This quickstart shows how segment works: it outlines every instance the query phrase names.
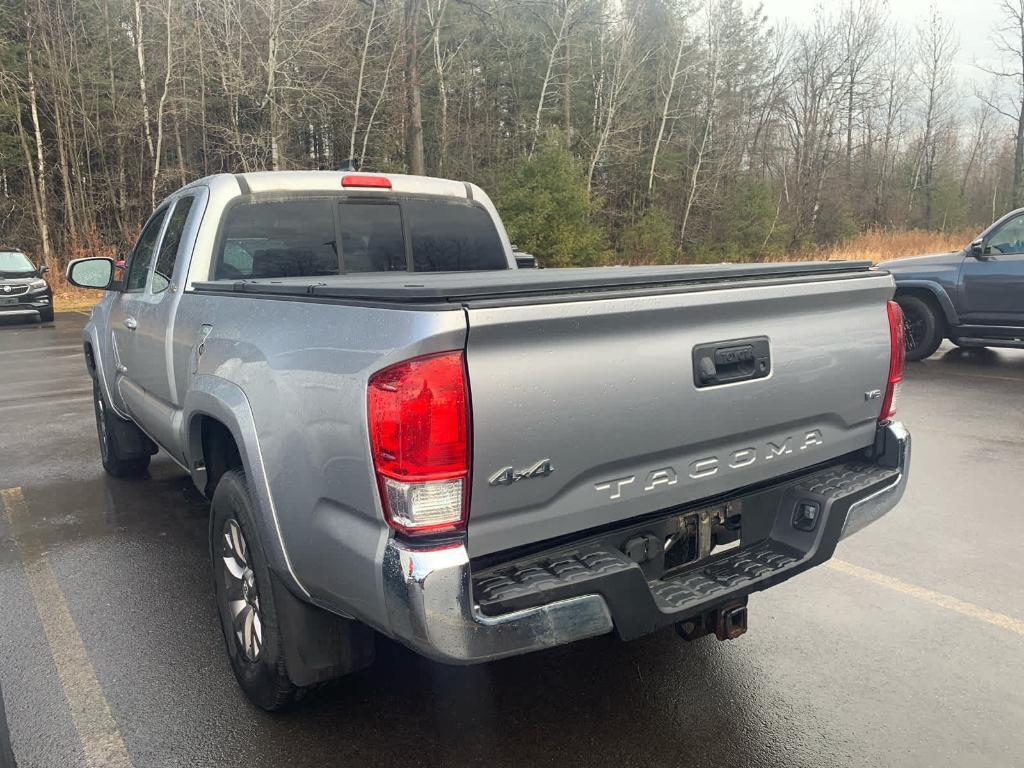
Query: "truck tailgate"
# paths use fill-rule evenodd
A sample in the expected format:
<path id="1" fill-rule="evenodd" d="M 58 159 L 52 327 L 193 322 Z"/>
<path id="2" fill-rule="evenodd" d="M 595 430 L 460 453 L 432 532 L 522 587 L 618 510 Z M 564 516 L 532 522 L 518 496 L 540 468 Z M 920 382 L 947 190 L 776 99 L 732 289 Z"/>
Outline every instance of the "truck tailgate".
<path id="1" fill-rule="evenodd" d="M 863 271 L 810 279 L 731 282 L 650 292 L 626 291 L 610 296 L 583 293 L 546 297 L 542 304 L 511 300 L 466 303 L 469 328 L 466 354 L 472 402 L 473 472 L 469 522 L 469 554 L 477 556 L 566 535 L 707 498 L 802 469 L 872 444 L 887 377 L 890 347 L 886 302 L 894 291 L 888 274 Z M 756 378 L 724 383 L 694 375 L 695 346 L 720 364 L 720 377 L 767 362 Z"/>

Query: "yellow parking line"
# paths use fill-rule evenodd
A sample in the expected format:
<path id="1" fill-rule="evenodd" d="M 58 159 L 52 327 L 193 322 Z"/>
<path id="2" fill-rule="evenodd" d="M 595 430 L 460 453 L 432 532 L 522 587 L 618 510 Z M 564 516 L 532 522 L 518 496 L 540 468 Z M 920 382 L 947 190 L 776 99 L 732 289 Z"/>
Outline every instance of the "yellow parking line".
<path id="1" fill-rule="evenodd" d="M 1015 633 L 1024 637 L 1024 621 L 947 595 L 904 582 L 896 578 L 837 559 L 833 559 L 826 564 L 833 569 L 917 599 Z"/>
<path id="2" fill-rule="evenodd" d="M 112 716 L 111 711 L 53 570 L 45 555 L 22 542 L 16 532 L 29 518 L 29 511 L 20 487 L 0 490 L 0 494 L 28 580 L 30 588 L 84 754 L 87 768 L 133 768 L 121 734 Z"/>

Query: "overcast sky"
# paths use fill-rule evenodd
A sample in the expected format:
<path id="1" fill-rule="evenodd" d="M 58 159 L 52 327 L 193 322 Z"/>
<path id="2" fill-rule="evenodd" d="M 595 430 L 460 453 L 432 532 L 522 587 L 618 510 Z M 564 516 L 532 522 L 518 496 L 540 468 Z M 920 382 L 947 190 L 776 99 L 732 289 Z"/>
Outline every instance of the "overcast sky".
<path id="1" fill-rule="evenodd" d="M 976 69 L 975 63 L 993 63 L 992 48 L 990 34 L 999 17 L 997 6 L 998 0 L 934 0 L 935 5 L 941 14 L 952 21 L 959 36 L 960 50 L 957 57 L 957 68 L 962 82 L 970 89 L 970 81 L 988 82 L 990 78 Z M 773 20 L 789 19 L 798 24 L 806 24 L 812 17 L 817 6 L 840 8 L 843 0 L 761 0 L 766 14 Z M 889 15 L 910 30 L 923 23 L 927 16 L 932 0 L 888 0 Z M 758 0 L 745 0 L 752 7 L 756 7 Z"/>

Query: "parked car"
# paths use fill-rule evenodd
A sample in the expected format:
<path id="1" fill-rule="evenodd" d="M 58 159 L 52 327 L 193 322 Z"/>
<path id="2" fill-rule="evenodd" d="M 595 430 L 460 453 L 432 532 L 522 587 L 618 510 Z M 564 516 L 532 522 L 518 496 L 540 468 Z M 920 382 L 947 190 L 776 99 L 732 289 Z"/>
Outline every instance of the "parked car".
<path id="1" fill-rule="evenodd" d="M 34 319 L 38 318 L 42 322 L 52 322 L 54 318 L 53 299 L 51 287 L 44 278 L 48 268 L 44 265 L 36 267 L 24 252 L 12 247 L 0 246 L 0 317 L 18 316 Z"/>
<path id="2" fill-rule="evenodd" d="M 896 281 L 896 299 L 904 313 L 906 327 L 907 359 L 913 361 L 925 359 L 934 353 L 944 338 L 961 347 L 999 347 L 1024 348 L 1024 209 L 1017 209 L 999 219 L 962 250 L 950 253 L 929 255 L 884 262 L 878 266 L 891 273 Z"/>
<path id="3" fill-rule="evenodd" d="M 711 633 L 728 640 L 747 630 L 747 597 L 829 559 L 839 542 L 889 511 L 902 496 L 908 477 L 910 434 L 894 417 L 905 343 L 892 277 L 864 262 L 519 270 L 502 223 L 486 194 L 473 184 L 411 176 L 325 172 L 283 172 L 212 176 L 188 185 L 165 200 L 145 226 L 118 283 L 110 259 L 79 259 L 68 268 L 72 284 L 108 290 L 83 332 L 103 465 L 113 476 L 141 475 L 159 445 L 211 500 L 210 546 L 217 607 L 237 681 L 255 703 L 271 711 L 296 701 L 307 687 L 370 664 L 378 632 L 430 658 L 452 664 L 483 662 L 612 632 L 627 640 L 673 624 L 687 640 Z"/>

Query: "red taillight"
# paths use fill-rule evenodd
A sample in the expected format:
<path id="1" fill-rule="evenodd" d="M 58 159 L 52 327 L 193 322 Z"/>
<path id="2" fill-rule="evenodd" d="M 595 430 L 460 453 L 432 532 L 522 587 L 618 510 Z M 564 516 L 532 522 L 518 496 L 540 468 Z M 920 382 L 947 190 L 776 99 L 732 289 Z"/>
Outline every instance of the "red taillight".
<path id="1" fill-rule="evenodd" d="M 362 187 L 391 189 L 392 185 L 390 179 L 382 176 L 360 175 L 351 174 L 342 177 L 341 184 L 344 188 L 355 187 Z"/>
<path id="2" fill-rule="evenodd" d="M 368 387 L 368 416 L 372 456 L 380 490 L 382 506 L 388 523 L 397 530 L 410 534 L 434 533 L 461 529 L 465 527 L 469 485 L 469 433 L 468 398 L 463 352 L 453 351 L 406 361 L 377 372 L 370 377 Z"/>
<path id="3" fill-rule="evenodd" d="M 894 301 L 888 301 L 887 307 L 890 335 L 890 361 L 888 381 L 879 418 L 880 421 L 887 421 L 895 415 L 899 386 L 903 379 L 906 352 L 905 345 L 904 316 L 899 304 Z"/>

